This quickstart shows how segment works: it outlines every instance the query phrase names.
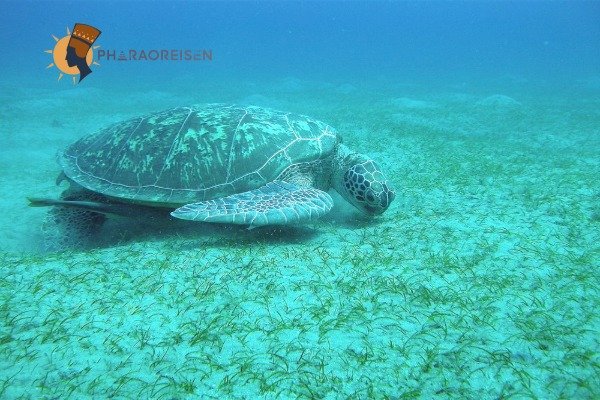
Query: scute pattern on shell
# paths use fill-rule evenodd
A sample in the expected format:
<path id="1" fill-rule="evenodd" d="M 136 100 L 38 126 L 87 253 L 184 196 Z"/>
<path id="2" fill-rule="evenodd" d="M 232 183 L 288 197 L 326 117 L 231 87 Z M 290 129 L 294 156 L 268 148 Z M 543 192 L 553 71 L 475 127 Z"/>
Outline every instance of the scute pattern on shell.
<path id="1" fill-rule="evenodd" d="M 145 204 L 176 205 L 217 198 L 258 188 L 278 178 L 290 166 L 331 157 L 340 139 L 334 129 L 324 123 L 305 116 L 256 107 L 242 107 L 218 104 L 209 104 L 172 109 L 116 124 L 79 140 L 59 155 L 59 161 L 67 177 L 88 189 L 109 196 Z"/>

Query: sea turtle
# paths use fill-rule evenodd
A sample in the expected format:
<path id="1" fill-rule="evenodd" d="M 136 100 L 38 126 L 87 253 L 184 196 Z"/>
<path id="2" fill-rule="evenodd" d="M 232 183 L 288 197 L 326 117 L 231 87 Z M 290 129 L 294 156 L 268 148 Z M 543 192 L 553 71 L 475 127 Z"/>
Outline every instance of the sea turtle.
<path id="1" fill-rule="evenodd" d="M 77 229 L 81 233 L 83 220 L 97 227 L 103 220 L 105 214 L 133 215 L 149 208 L 162 208 L 175 218 L 206 222 L 244 224 L 250 227 L 299 223 L 322 216 L 332 208 L 333 200 L 326 190 L 333 188 L 352 205 L 370 215 L 380 214 L 386 210 L 394 198 L 394 192 L 378 165 L 368 157 L 352 151 L 342 144 L 340 135 L 331 126 L 306 116 L 259 107 L 221 104 L 206 104 L 175 108 L 128 120 L 108 127 L 77 141 L 59 154 L 58 159 L 62 172 L 57 182 L 67 179 L 71 185 L 62 195 L 60 200 L 30 199 L 31 206 L 55 206 L 51 222 L 66 225 L 62 233 Z"/>

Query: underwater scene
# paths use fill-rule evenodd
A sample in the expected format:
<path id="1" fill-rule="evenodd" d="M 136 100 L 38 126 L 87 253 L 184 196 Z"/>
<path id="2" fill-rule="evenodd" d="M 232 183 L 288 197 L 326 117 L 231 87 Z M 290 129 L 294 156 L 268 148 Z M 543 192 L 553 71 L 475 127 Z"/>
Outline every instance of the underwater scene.
<path id="1" fill-rule="evenodd" d="M 411 1 L 147 1 L 6 1 L 1 4 L 0 26 L 3 61 L 0 72 L 0 399 L 600 399 L 600 2 L 592 1 Z"/>

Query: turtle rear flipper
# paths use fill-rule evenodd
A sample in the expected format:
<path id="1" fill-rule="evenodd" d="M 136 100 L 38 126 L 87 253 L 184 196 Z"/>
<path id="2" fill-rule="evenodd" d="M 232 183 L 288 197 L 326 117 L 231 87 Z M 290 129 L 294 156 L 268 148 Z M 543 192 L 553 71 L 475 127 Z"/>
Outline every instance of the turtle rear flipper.
<path id="1" fill-rule="evenodd" d="M 188 204 L 177 209 L 171 213 L 172 216 L 181 219 L 205 222 L 228 223 L 254 226 L 279 225 L 298 223 L 318 218 L 330 211 L 334 202 L 328 193 L 311 187 L 303 187 L 282 181 L 273 181 L 257 189 L 203 202 Z"/>
<path id="2" fill-rule="evenodd" d="M 57 251 L 90 248 L 94 243 L 97 235 L 107 218 L 102 211 L 105 206 L 99 201 L 103 197 L 91 192 L 66 189 L 59 200 L 49 199 L 29 198 L 29 205 L 35 207 L 51 207 L 43 221 L 42 226 L 44 245 L 45 251 Z"/>
<path id="3" fill-rule="evenodd" d="M 48 212 L 42 224 L 42 230 L 44 238 L 44 247 L 46 251 L 59 251 L 90 248 L 94 244 L 94 240 L 106 220 L 106 216 L 103 214 L 79 208 L 66 207 L 60 206 L 54 206 Z"/>

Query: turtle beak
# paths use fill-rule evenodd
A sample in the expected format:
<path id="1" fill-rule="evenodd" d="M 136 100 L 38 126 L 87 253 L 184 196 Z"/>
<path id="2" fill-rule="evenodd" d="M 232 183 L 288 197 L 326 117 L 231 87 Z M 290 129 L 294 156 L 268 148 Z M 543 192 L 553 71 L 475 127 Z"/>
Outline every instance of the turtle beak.
<path id="1" fill-rule="evenodd" d="M 383 189 L 384 189 L 379 195 L 379 200 L 380 208 L 381 212 L 383 212 L 388 209 L 388 208 L 391 204 L 395 198 L 395 192 L 389 188 L 386 184 L 383 184 Z"/>
<path id="2" fill-rule="evenodd" d="M 383 189 L 377 196 L 372 192 L 367 194 L 367 199 L 371 200 L 371 201 L 363 205 L 363 209 L 368 213 L 373 215 L 377 215 L 381 214 L 387 210 L 395 197 L 395 193 L 388 188 L 386 184 L 382 184 Z"/>

